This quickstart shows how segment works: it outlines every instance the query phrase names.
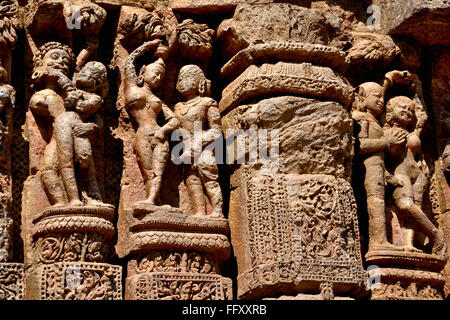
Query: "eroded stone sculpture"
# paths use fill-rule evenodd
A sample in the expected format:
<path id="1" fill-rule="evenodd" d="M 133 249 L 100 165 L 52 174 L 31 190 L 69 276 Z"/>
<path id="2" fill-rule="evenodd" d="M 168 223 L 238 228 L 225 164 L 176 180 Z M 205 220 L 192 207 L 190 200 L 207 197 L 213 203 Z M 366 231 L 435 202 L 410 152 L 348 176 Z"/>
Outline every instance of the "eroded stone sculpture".
<path id="1" fill-rule="evenodd" d="M 224 218 L 222 211 L 223 204 L 222 193 L 219 183 L 218 169 L 213 148 L 206 148 L 222 137 L 220 119 L 220 115 L 217 102 L 209 97 L 211 89 L 211 82 L 207 80 L 202 70 L 197 65 L 187 65 L 180 69 L 177 85 L 177 90 L 185 101 L 178 103 L 175 107 L 175 113 L 180 122 L 182 129 L 186 130 L 188 138 L 183 142 L 185 146 L 184 154 L 181 156 L 185 164 L 183 168 L 183 174 L 192 209 L 194 216 L 202 217 L 207 215 L 206 205 L 204 203 L 204 193 L 206 193 L 212 208 L 210 215 L 213 218 Z M 196 157 L 196 143 L 199 138 L 201 145 L 200 144 L 201 153 Z"/>
<path id="2" fill-rule="evenodd" d="M 399 249 L 387 241 L 387 228 L 385 204 L 385 177 L 392 180 L 395 177 L 390 177 L 386 174 L 384 158 L 385 158 L 385 151 L 392 146 L 402 144 L 406 137 L 406 133 L 399 131 L 394 132 L 389 131 L 385 134 L 377 119 L 384 109 L 384 92 L 382 86 L 376 83 L 370 82 L 359 86 L 352 112 L 352 116 L 357 122 L 356 134 L 358 139 L 358 153 L 362 155 L 362 159 L 365 169 L 365 178 L 364 185 L 366 190 L 367 202 L 367 209 L 369 216 L 369 251 L 375 250 L 390 249 L 394 250 Z"/>
<path id="3" fill-rule="evenodd" d="M 157 50 L 160 43 L 159 39 L 152 42 L 146 42 L 131 53 L 126 62 L 124 84 L 125 106 L 127 110 L 137 124 L 135 148 L 140 168 L 145 181 L 147 197 L 142 203 L 150 206 L 154 205 L 159 196 L 162 183 L 163 175 L 169 155 L 169 141 L 168 136 L 172 132 L 179 126 L 179 122 L 172 111 L 158 97 L 153 94 L 152 90 L 157 89 L 161 84 L 164 79 L 166 66 L 163 59 L 159 57 L 156 61 L 148 65 L 142 67 L 138 77 L 135 71 L 134 60 L 153 47 Z M 167 122 L 164 126 L 160 127 L 157 122 L 157 117 L 162 111 Z"/>
<path id="4" fill-rule="evenodd" d="M 357 146 L 359 161 L 363 162 L 365 169 L 365 185 L 367 200 L 367 209 L 369 217 L 369 245 L 365 260 L 378 266 L 369 272 L 369 276 L 379 275 L 382 284 L 372 288 L 372 299 L 398 299 L 419 297 L 429 299 L 439 299 L 442 282 L 442 277 L 438 272 L 442 269 L 446 256 L 447 247 L 443 232 L 437 228 L 424 211 L 424 196 L 429 184 L 429 168 L 423 157 L 420 136 L 427 119 L 426 111 L 420 101 L 421 85 L 413 75 L 406 71 L 391 71 L 385 75 L 384 88 L 376 83 L 365 83 L 359 86 L 352 114 L 358 125 L 356 132 L 358 142 Z M 392 96 L 392 90 L 400 86 L 407 86 L 406 93 L 412 93 L 412 98 L 400 95 Z M 417 236 L 420 232 L 428 238 L 429 245 L 417 247 L 419 241 Z M 425 274 L 430 279 L 434 279 L 433 284 L 419 279 Z M 384 101 L 390 91 L 391 99 Z M 382 129 L 379 120 L 385 123 Z"/>
<path id="5" fill-rule="evenodd" d="M 222 213 L 223 203 L 214 151 L 207 150 L 206 146 L 221 136 L 220 117 L 217 104 L 211 97 L 211 84 L 201 68 L 205 68 L 212 53 L 211 38 L 215 31 L 188 19 L 179 24 L 170 10 L 147 11 L 128 7 L 122 7 L 114 63 L 118 67 L 121 77 L 118 106 L 121 111 L 119 132 L 124 145 L 124 165 L 119 215 L 119 237 L 117 247 L 119 256 L 128 259 L 128 273 L 125 288 L 125 298 L 143 300 L 218 300 L 231 298 L 231 280 L 220 276 L 221 264 L 229 257 L 228 224 Z M 170 141 L 177 143 L 181 151 L 175 160 L 173 151 L 177 145 L 170 147 Z M 195 150 L 199 151 L 198 158 L 194 162 Z M 179 101 L 175 91 L 181 95 Z M 138 58 L 142 63 L 137 67 Z M 194 145 L 197 138 L 198 148 Z"/>
<path id="6" fill-rule="evenodd" d="M 97 170 L 103 161 L 95 147 L 100 145 L 98 132 L 102 129 L 102 106 L 108 91 L 107 70 L 101 62 L 89 61 L 94 55 L 95 51 L 90 44 L 75 57 L 72 47 L 59 41 L 48 41 L 37 47 L 42 38 L 33 31 L 49 27 L 49 23 L 42 20 L 48 13 L 44 4 L 29 7 L 30 20 L 26 26 L 29 44 L 33 54 L 34 68 L 31 77 L 34 92 L 30 98 L 26 124 L 30 148 L 30 162 L 35 169 L 27 179 L 24 189 L 22 222 L 24 226 L 25 262 L 28 268 L 25 277 L 27 299 L 121 299 L 121 267 L 106 264 L 110 255 L 108 242 L 114 236 L 114 206 L 104 203 Z M 92 3 L 83 3 L 83 13 L 79 30 L 89 39 L 97 37 L 106 15 L 103 9 Z M 64 10 L 68 3 L 50 3 L 50 12 L 55 13 L 55 19 L 65 21 Z M 70 44 L 73 39 L 70 32 L 63 28 L 59 36 Z M 80 283 L 71 284 L 75 276 Z"/>

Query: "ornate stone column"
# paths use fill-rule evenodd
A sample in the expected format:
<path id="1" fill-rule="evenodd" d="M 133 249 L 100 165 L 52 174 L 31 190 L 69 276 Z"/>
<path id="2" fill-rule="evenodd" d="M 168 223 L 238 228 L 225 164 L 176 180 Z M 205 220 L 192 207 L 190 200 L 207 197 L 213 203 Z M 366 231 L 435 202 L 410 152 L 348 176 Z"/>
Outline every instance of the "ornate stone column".
<path id="1" fill-rule="evenodd" d="M 220 103 L 223 130 L 228 137 L 237 130 L 250 131 L 266 130 L 275 134 L 271 139 L 279 142 L 279 152 L 272 153 L 270 160 L 257 163 L 246 162 L 236 166 L 231 175 L 231 194 L 229 216 L 232 242 L 238 265 L 238 298 L 245 299 L 270 298 L 319 299 L 347 298 L 361 293 L 366 278 L 362 265 L 356 205 L 351 183 L 351 170 L 353 154 L 353 124 L 348 108 L 352 100 L 351 89 L 340 73 L 348 66 L 342 42 L 347 36 L 344 31 L 331 26 L 320 11 L 287 4 L 238 5 L 232 18 L 223 22 L 218 28 L 218 37 L 226 64 L 222 69 L 222 77 L 228 84 L 223 91 Z M 263 140 L 258 140 L 259 146 L 264 145 Z"/>
<path id="2" fill-rule="evenodd" d="M 195 169 L 188 165 L 176 165 L 171 160 L 169 142 L 174 132 L 181 127 L 189 131 L 191 122 L 191 107 L 196 110 L 215 109 L 219 117 L 217 105 L 208 97 L 210 85 L 201 68 L 205 68 L 212 53 L 212 36 L 215 32 L 206 25 L 198 24 L 188 19 L 179 24 L 171 10 L 157 10 L 151 11 L 123 6 L 120 13 L 113 65 L 119 70 L 120 77 L 118 107 L 121 111 L 118 136 L 122 139 L 124 147 L 124 163 L 118 222 L 119 236 L 116 248 L 120 258 L 126 258 L 128 262 L 127 276 L 125 286 L 125 298 L 141 300 L 218 300 L 231 299 L 231 280 L 220 275 L 221 265 L 230 255 L 230 244 L 227 237 L 229 232 L 228 221 L 221 216 L 222 195 L 216 179 L 210 180 L 203 186 Z M 177 102 L 175 85 L 180 68 L 186 64 L 191 64 L 185 78 L 188 86 L 193 85 L 196 92 L 195 104 L 180 103 L 174 108 L 170 107 Z M 218 118 L 205 120 L 205 113 L 197 118 L 201 124 L 216 128 Z M 185 170 L 190 170 L 189 178 Z"/>
<path id="3" fill-rule="evenodd" d="M 25 133 L 29 143 L 30 165 L 30 174 L 23 187 L 22 217 L 25 263 L 25 299 L 39 299 L 110 300 L 122 298 L 121 267 L 107 264 L 111 254 L 108 250 L 115 231 L 114 224 L 115 206 L 103 202 L 102 153 L 102 108 L 103 100 L 108 92 L 107 69 L 102 63 L 94 61 L 98 44 L 98 34 L 106 18 L 106 10 L 88 1 L 30 1 L 25 10 L 25 28 L 29 46 L 28 59 L 33 58 L 33 70 L 28 79 L 30 87 Z M 76 57 L 73 48 L 78 48 Z"/>
<path id="4" fill-rule="evenodd" d="M 11 228 L 13 221 L 10 216 L 10 212 L 12 200 L 11 151 L 11 143 L 13 135 L 13 117 L 15 105 L 15 89 L 9 84 L 11 77 L 11 54 L 17 39 L 16 28 L 20 25 L 17 17 L 19 7 L 17 1 L 3 1 L 0 5 L 0 117 L 0 300 L 19 300 L 23 299 L 23 264 L 19 263 L 13 263 L 10 261 L 11 255 L 12 241 Z"/>

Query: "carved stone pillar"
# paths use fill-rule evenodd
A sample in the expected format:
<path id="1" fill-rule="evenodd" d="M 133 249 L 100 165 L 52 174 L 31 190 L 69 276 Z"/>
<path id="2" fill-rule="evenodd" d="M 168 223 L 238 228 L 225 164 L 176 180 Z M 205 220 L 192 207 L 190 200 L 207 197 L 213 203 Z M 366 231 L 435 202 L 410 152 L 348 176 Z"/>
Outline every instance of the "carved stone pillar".
<path id="1" fill-rule="evenodd" d="M 450 57 L 449 49 L 443 49 L 433 50 L 433 60 L 431 88 L 431 100 L 437 139 L 436 144 L 439 157 L 435 162 L 434 172 L 431 180 L 430 193 L 432 204 L 433 213 L 439 223 L 440 228 L 444 231 L 449 248 L 450 246 L 450 144 L 450 113 L 448 109 L 449 100 L 448 95 L 448 86 L 445 84 L 449 82 L 448 62 L 446 62 Z M 447 280 L 444 288 L 446 297 L 450 294 L 450 263 L 448 259 L 443 274 Z M 450 250 L 446 253 L 450 258 Z"/>
<path id="2" fill-rule="evenodd" d="M 300 299 L 330 299 L 357 295 L 364 288 L 365 274 L 362 265 L 356 205 L 350 181 L 353 152 L 353 126 L 351 117 L 347 109 L 353 98 L 346 81 L 340 74 L 348 65 L 341 41 L 347 36 L 342 30 L 332 27 L 320 11 L 284 4 L 267 5 L 238 5 L 233 18 L 225 21 L 219 26 L 218 36 L 226 63 L 222 69 L 222 76 L 229 84 L 223 91 L 220 103 L 223 128 L 227 137 L 237 131 L 266 130 L 272 142 L 278 140 L 279 152 L 272 153 L 269 160 L 258 163 L 246 163 L 236 166 L 231 175 L 231 194 L 229 216 L 232 242 L 238 265 L 238 297 L 242 299 L 266 298 L 290 295 Z M 264 143 L 260 137 L 257 143 L 264 148 Z M 239 148 L 234 143 L 234 153 Z"/>
<path id="3" fill-rule="evenodd" d="M 205 195 L 200 180 L 196 178 L 194 185 L 187 185 L 188 178 L 184 173 L 189 169 L 193 177 L 195 169 L 188 166 L 176 165 L 171 161 L 169 143 L 172 133 L 190 119 L 184 118 L 190 114 L 183 111 L 179 113 L 171 105 L 177 102 L 175 84 L 181 65 L 195 63 L 205 69 L 212 53 L 211 38 L 214 32 L 205 25 L 197 24 L 188 19 L 179 24 L 171 10 L 159 10 L 151 11 L 123 6 L 120 13 L 113 66 L 118 68 L 120 76 L 118 107 L 121 112 L 118 134 L 124 144 L 124 163 L 118 222 L 119 235 L 116 247 L 119 257 L 129 260 L 125 285 L 125 298 L 141 300 L 220 300 L 231 299 L 231 280 L 220 275 L 221 265 L 230 255 L 229 229 L 227 220 L 220 216 L 222 198 L 217 181 L 207 181 L 208 186 L 216 188 L 211 201 Z M 204 95 L 195 100 L 202 111 L 207 103 L 219 113 L 214 101 L 207 97 L 210 85 L 199 67 L 190 65 L 189 69 L 198 73 L 198 78 L 193 78 L 198 95 L 201 80 Z M 195 74 L 187 72 L 188 82 Z M 200 123 L 206 122 L 205 118 L 199 117 Z M 198 188 L 191 192 L 187 190 L 191 187 Z M 176 104 L 183 110 L 185 104 Z M 196 207 L 203 212 L 193 212 Z M 219 216 L 213 218 L 212 212 Z M 156 123 L 158 117 L 163 120 Z"/>
<path id="4" fill-rule="evenodd" d="M 28 59 L 33 59 L 33 70 L 29 77 L 29 108 L 27 112 L 25 133 L 29 143 L 30 165 L 30 174 L 23 187 L 22 218 L 25 264 L 25 299 L 39 299 L 110 300 L 122 298 L 122 267 L 108 264 L 111 254 L 109 250 L 115 231 L 114 224 L 115 206 L 103 202 L 102 153 L 102 103 L 108 91 L 107 69 L 102 63 L 94 61 L 98 44 L 98 33 L 106 18 L 106 10 L 88 1 L 30 1 L 26 8 L 24 22 L 29 46 Z M 74 47 L 78 48 L 77 57 L 73 51 Z"/>
<path id="5" fill-rule="evenodd" d="M 0 300 L 19 300 L 23 299 L 23 264 L 19 263 L 12 263 L 10 260 L 11 256 L 12 242 L 11 228 L 13 221 L 10 214 L 12 199 L 11 152 L 11 145 L 13 134 L 13 117 L 15 105 L 15 91 L 13 87 L 9 85 L 10 81 L 11 67 L 11 54 L 17 39 L 16 29 L 18 26 L 18 21 L 17 16 L 19 7 L 17 1 L 11 0 L 9 1 L 3 1 L 0 5 L 0 97 Z"/>

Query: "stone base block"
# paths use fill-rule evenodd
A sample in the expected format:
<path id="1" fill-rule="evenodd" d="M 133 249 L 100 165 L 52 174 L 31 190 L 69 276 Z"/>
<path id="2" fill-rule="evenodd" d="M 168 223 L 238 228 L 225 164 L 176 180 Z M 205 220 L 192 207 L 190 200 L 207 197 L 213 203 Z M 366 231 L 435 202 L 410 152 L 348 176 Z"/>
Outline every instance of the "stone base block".
<path id="1" fill-rule="evenodd" d="M 181 272 L 154 272 L 135 275 L 126 279 L 125 300 L 232 300 L 232 283 L 231 279 L 215 274 L 187 273 Z"/>
<path id="2" fill-rule="evenodd" d="M 444 277 L 440 274 L 436 272 L 391 268 L 374 268 L 369 271 L 371 296 L 371 300 L 439 300 L 443 299 L 443 288 L 445 281 Z"/>
<path id="3" fill-rule="evenodd" d="M 118 266 L 101 263 L 73 262 L 61 262 L 47 265 L 42 265 L 27 272 L 26 277 L 26 284 L 27 290 L 25 298 L 31 300 L 122 300 L 122 267 Z"/>
<path id="4" fill-rule="evenodd" d="M 0 263 L 0 300 L 23 300 L 24 292 L 24 269 L 23 264 L 17 263 Z"/>

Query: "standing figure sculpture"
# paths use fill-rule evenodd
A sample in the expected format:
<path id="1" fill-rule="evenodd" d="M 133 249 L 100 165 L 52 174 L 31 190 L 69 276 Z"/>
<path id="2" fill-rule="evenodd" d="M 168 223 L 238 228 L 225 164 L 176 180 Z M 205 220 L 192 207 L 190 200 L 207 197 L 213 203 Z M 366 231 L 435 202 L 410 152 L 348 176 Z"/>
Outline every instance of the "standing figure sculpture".
<path id="1" fill-rule="evenodd" d="M 38 91 L 30 98 L 30 107 L 37 115 L 51 116 L 54 121 L 52 136 L 44 151 L 42 177 L 42 181 L 52 205 L 57 206 L 63 206 L 68 204 L 72 206 L 93 205 L 103 205 L 95 173 L 95 165 L 93 160 L 91 143 L 89 137 L 98 126 L 92 123 L 83 123 L 87 118 L 95 115 L 103 103 L 103 99 L 107 92 L 107 78 L 106 69 L 101 63 L 93 62 L 88 63 L 80 72 L 75 79 L 76 87 L 69 78 L 74 65 L 75 58 L 70 48 L 58 42 L 49 42 L 42 46 L 34 57 L 35 69 L 32 77 L 36 85 L 42 85 L 46 88 Z M 77 164 L 80 169 L 80 175 L 86 187 L 80 190 L 85 203 L 81 201 L 76 172 Z M 70 202 L 67 203 L 66 194 Z"/>
<path id="2" fill-rule="evenodd" d="M 75 63 L 75 58 L 71 49 L 67 46 L 57 42 L 48 42 L 39 48 L 34 57 L 34 68 L 32 78 L 34 85 L 43 88 L 34 93 L 30 100 L 29 106 L 33 113 L 38 115 L 55 119 L 65 111 L 64 102 L 62 95 L 62 90 L 59 81 L 61 73 L 68 78 Z M 59 174 L 59 168 L 58 153 L 55 133 L 54 130 L 45 148 L 42 163 L 42 182 L 50 202 L 53 206 L 62 206 L 67 205 L 67 201 L 65 197 L 64 190 Z"/>
<path id="3" fill-rule="evenodd" d="M 71 205 L 84 205 L 80 198 L 79 187 L 77 181 L 78 175 L 81 188 L 82 197 L 87 205 L 103 205 L 100 189 L 97 181 L 91 141 L 93 133 L 104 125 L 98 112 L 101 108 L 104 98 L 107 94 L 108 88 L 107 70 L 101 62 L 88 62 L 74 78 L 75 85 L 64 73 L 59 73 L 59 83 L 62 88 L 66 110 L 55 119 L 55 134 L 58 152 L 58 159 L 60 170 L 68 197 Z M 76 165 L 80 167 L 79 175 L 74 174 Z M 84 122 L 89 118 L 93 118 L 95 122 Z"/>
<path id="4" fill-rule="evenodd" d="M 219 110 L 216 101 L 209 97 L 210 93 L 210 81 L 207 80 L 202 70 L 197 65 L 187 65 L 180 70 L 177 85 L 177 89 L 181 95 L 184 101 L 175 105 L 175 113 L 181 123 L 181 128 L 188 131 L 187 136 L 196 139 L 201 139 L 201 153 L 199 159 L 196 159 L 195 152 L 195 145 L 197 141 L 189 139 L 183 143 L 186 147 L 182 156 L 185 164 L 184 169 L 184 174 L 185 182 L 193 211 L 193 215 L 199 217 L 206 216 L 203 186 L 212 207 L 212 213 L 209 215 L 214 218 L 223 218 L 222 207 L 223 203 L 221 191 L 218 179 L 218 168 L 215 160 L 214 149 L 205 147 L 222 137 Z M 196 131 L 200 131 L 202 137 L 198 137 Z"/>
<path id="5" fill-rule="evenodd" d="M 392 145 L 401 145 L 405 140 L 407 133 L 398 131 L 390 132 L 392 131 L 384 132 L 377 119 L 382 112 L 384 107 L 384 94 L 383 89 L 378 83 L 371 82 L 360 85 L 352 112 L 353 119 L 356 120 L 358 129 L 357 136 L 359 144 L 359 148 L 358 152 L 361 156 L 365 167 L 365 177 L 364 184 L 367 195 L 367 209 L 369 216 L 369 251 L 384 250 L 400 250 L 402 249 L 389 243 L 387 239 L 387 226 L 385 208 L 385 180 L 391 178 L 386 173 L 384 162 L 385 151 Z"/>
<path id="6" fill-rule="evenodd" d="M 138 77 L 135 70 L 134 61 L 143 54 L 148 51 L 156 48 L 156 55 L 160 54 L 160 40 L 147 41 L 131 53 L 126 62 L 125 69 L 124 89 L 125 107 L 138 126 L 136 133 L 135 148 L 139 164 L 145 183 L 147 195 L 147 199 L 140 202 L 154 206 L 158 198 L 162 183 L 162 177 L 169 155 L 169 149 L 168 134 L 178 128 L 179 123 L 173 111 L 152 92 L 159 87 L 165 75 L 165 64 L 162 58 L 159 57 L 155 62 L 142 66 Z M 157 118 L 161 111 L 162 111 L 167 122 L 164 126 L 160 127 L 157 122 Z"/>
<path id="7" fill-rule="evenodd" d="M 407 142 L 399 145 L 394 145 L 389 148 L 390 156 L 389 161 L 392 166 L 394 175 L 391 181 L 395 188 L 392 195 L 396 205 L 400 211 L 411 224 L 418 230 L 422 232 L 428 237 L 432 244 L 432 254 L 445 255 L 446 250 L 446 246 L 443 232 L 435 226 L 421 208 L 424 194 L 428 181 L 427 175 L 416 160 L 416 156 L 421 150 L 421 142 L 419 137 L 414 133 L 407 130 L 414 124 L 416 103 L 408 97 L 402 96 L 391 98 L 386 107 L 386 122 L 391 127 L 385 129 L 389 131 L 398 132 L 402 135 L 407 135 Z M 405 250 L 412 251 L 418 251 L 412 245 L 412 238 L 408 242 L 405 246 Z"/>

